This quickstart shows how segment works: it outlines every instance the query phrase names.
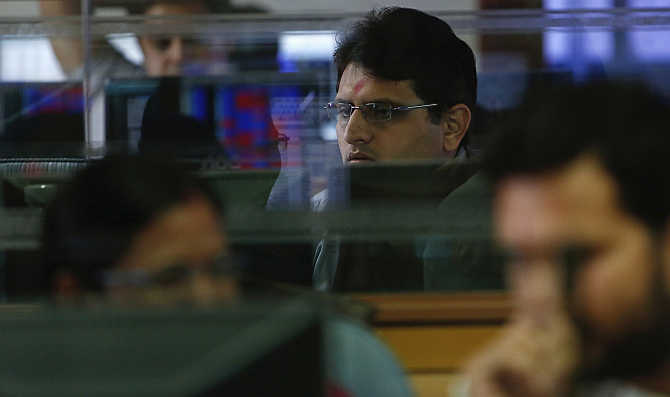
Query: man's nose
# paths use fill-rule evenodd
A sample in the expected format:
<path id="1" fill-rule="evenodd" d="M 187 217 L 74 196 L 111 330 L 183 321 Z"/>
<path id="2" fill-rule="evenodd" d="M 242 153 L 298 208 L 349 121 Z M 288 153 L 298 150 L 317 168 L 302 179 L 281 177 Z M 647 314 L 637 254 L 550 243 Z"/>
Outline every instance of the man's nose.
<path id="1" fill-rule="evenodd" d="M 549 261 L 540 260 L 523 266 L 511 265 L 509 273 L 511 285 L 516 306 L 517 313 L 526 316 L 539 323 L 544 323 L 547 317 L 558 313 L 562 313 L 565 309 L 564 292 L 562 288 L 562 278 L 557 266 Z"/>
<path id="2" fill-rule="evenodd" d="M 209 305 L 229 301 L 237 296 L 237 285 L 236 280 L 229 276 L 219 276 L 215 277 L 208 273 L 198 271 L 189 279 L 190 297 L 193 303 L 199 305 Z"/>
<path id="3" fill-rule="evenodd" d="M 367 121 L 365 120 L 361 111 L 357 109 L 352 111 L 351 115 L 345 127 L 344 134 L 344 139 L 348 144 L 367 143 L 372 140 L 373 136 L 371 129 Z"/>

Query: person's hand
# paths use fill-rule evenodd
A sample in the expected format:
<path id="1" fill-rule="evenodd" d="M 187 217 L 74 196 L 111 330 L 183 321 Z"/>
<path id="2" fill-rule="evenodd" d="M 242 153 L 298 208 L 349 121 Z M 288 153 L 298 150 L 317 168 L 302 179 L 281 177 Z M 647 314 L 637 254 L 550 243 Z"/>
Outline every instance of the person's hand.
<path id="1" fill-rule="evenodd" d="M 579 361 L 578 339 L 573 326 L 565 314 L 546 315 L 542 322 L 518 319 L 507 327 L 501 338 L 472 361 L 467 372 L 469 380 L 469 397 L 510 397 L 514 396 L 537 397 L 555 397 L 566 395 L 572 388 L 572 377 Z"/>

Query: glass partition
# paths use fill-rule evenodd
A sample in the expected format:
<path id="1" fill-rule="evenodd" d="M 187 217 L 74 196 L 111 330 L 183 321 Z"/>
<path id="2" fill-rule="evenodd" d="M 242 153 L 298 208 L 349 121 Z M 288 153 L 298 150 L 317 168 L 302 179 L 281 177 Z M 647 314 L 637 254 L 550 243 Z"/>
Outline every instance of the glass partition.
<path id="1" fill-rule="evenodd" d="M 338 147 L 338 120 L 347 109 L 338 106 L 338 71 L 332 59 L 337 32 L 349 29 L 364 14 L 331 12 L 281 13 L 267 5 L 237 6 L 225 2 L 96 0 L 92 1 L 46 0 L 31 2 L 23 12 L 0 19 L 0 121 L 2 197 L 0 296 L 8 301 L 48 294 L 48 273 L 41 264 L 47 252 L 40 252 L 42 210 L 75 173 L 102 158 L 122 154 L 148 154 L 173 159 L 207 186 L 225 207 L 225 227 L 237 270 L 246 278 L 335 292 L 449 292 L 502 291 L 504 259 L 493 244 L 491 218 L 492 190 L 480 169 L 481 154 L 499 119 L 517 106 L 530 86 L 575 83 L 601 78 L 642 79 L 666 95 L 670 90 L 670 53 L 665 46 L 670 35 L 670 9 L 643 0 L 572 2 L 546 0 L 535 8 L 491 9 L 485 0 L 463 10 L 426 10 L 449 24 L 475 53 L 478 85 L 467 133 L 467 154 L 430 159 L 347 163 Z M 352 119 L 380 117 L 373 108 L 348 109 Z M 336 115 L 328 116 L 328 103 Z"/>

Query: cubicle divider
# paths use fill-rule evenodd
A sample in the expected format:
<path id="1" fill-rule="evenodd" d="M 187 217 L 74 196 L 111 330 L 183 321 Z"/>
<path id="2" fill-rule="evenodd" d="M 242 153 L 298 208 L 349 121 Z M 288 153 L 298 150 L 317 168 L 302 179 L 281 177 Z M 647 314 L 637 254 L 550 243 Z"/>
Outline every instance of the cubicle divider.
<path id="1" fill-rule="evenodd" d="M 373 310 L 372 324 L 378 337 L 386 343 L 404 366 L 411 383 L 418 397 L 443 397 L 448 396 L 465 383 L 462 371 L 474 354 L 493 341 L 500 331 L 511 311 L 511 304 L 508 294 L 504 292 L 473 292 L 469 293 L 406 293 L 384 294 L 358 294 L 353 297 L 372 306 Z"/>

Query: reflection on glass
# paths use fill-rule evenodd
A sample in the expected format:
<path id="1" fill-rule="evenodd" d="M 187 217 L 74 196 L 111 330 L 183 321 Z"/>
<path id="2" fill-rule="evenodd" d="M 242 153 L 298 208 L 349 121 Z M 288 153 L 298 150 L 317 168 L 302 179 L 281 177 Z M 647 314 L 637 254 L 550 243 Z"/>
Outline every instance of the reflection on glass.
<path id="1" fill-rule="evenodd" d="M 670 92 L 667 52 L 662 45 L 670 24 L 667 12 L 634 10 L 629 7 L 657 7 L 655 1 L 627 1 L 624 8 L 613 10 L 611 1 L 543 3 L 543 9 L 458 13 L 437 10 L 437 18 L 429 17 L 412 32 L 383 32 L 366 42 L 365 36 L 347 41 L 361 15 L 280 15 L 262 7 L 241 8 L 206 2 L 92 2 L 89 37 L 82 39 L 79 1 L 43 0 L 26 18 L 45 17 L 43 24 L 4 24 L 0 41 L 0 144 L 3 207 L 37 214 L 72 174 L 102 156 L 140 153 L 175 158 L 228 203 L 230 244 L 241 266 L 254 277 L 338 291 L 483 290 L 502 288 L 500 256 L 491 245 L 489 187 L 478 169 L 487 142 L 507 113 L 514 111 L 530 88 L 583 82 L 595 78 L 641 76 L 662 93 Z M 6 254 L 8 269 L 35 269 L 38 229 L 31 220 L 20 225 L 21 213 L 6 214 L 5 247 L 22 247 Z M 328 103 L 340 103 L 350 116 L 337 122 L 321 109 Z M 440 42 L 425 37 L 446 37 L 445 49 L 430 47 Z M 22 284 L 9 282 L 10 295 L 20 294 Z M 371 104 L 379 104 L 384 116 L 373 116 Z M 84 55 L 84 43 L 90 43 L 89 59 Z M 350 45 L 361 47 L 351 53 L 342 49 Z M 419 105 L 411 111 L 387 110 Z M 84 113 L 90 112 L 90 123 L 84 127 Z M 407 28 L 410 24 L 398 23 L 391 26 Z"/>

